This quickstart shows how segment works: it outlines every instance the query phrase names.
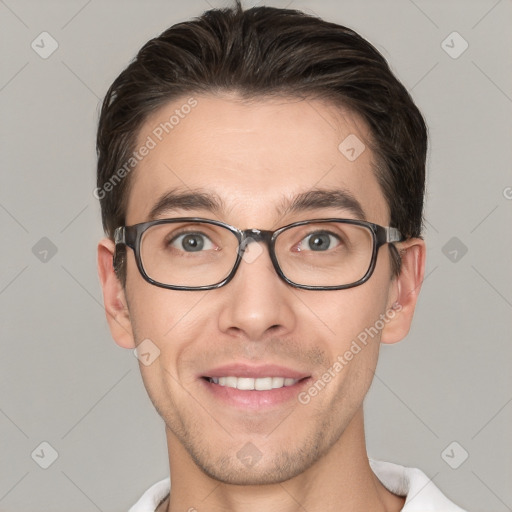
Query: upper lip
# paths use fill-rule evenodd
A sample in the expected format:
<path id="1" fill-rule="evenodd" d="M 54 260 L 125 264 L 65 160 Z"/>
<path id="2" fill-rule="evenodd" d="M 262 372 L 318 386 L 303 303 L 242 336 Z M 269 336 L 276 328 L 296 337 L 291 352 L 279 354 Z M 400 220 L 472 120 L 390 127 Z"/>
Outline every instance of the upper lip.
<path id="1" fill-rule="evenodd" d="M 275 377 L 290 378 L 299 380 L 310 376 L 309 374 L 296 370 L 282 366 L 273 364 L 269 364 L 253 366 L 241 363 L 235 363 L 218 367 L 207 371 L 200 377 L 219 377 L 230 376 L 254 378 L 269 377 Z"/>

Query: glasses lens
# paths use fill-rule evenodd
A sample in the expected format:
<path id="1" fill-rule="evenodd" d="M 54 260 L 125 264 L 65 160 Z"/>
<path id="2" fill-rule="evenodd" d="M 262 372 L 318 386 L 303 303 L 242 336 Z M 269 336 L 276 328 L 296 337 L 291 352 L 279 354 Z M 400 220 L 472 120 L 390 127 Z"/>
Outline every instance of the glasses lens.
<path id="1" fill-rule="evenodd" d="M 337 222 L 314 222 L 308 224 L 291 227 L 280 233 L 276 239 L 275 246 L 276 257 L 283 273 L 288 279 L 297 284 L 311 286 L 341 286 L 355 283 L 365 276 L 371 264 L 373 249 L 373 233 L 369 228 L 353 224 Z"/>
<path id="2" fill-rule="evenodd" d="M 142 236 L 140 250 L 142 265 L 147 275 L 153 280 L 166 285 L 193 287 L 208 286 L 218 283 L 227 277 L 233 268 L 237 257 L 238 239 L 231 231 L 223 227 L 212 224 L 200 222 L 178 222 L 153 225 L 147 229 Z"/>

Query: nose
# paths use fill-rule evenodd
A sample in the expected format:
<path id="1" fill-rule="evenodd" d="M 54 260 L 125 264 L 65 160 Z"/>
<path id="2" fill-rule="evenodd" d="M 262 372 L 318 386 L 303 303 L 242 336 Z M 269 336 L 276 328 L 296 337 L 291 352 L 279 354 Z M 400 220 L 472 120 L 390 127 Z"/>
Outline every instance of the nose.
<path id="1" fill-rule="evenodd" d="M 237 272 L 231 281 L 224 287 L 218 290 L 224 295 L 220 298 L 221 311 L 219 317 L 219 329 L 223 332 L 252 341 L 257 341 L 269 336 L 281 336 L 294 330 L 296 319 L 293 304 L 294 296 L 290 286 L 285 283 L 278 275 L 273 267 L 267 247 L 260 241 L 253 241 L 247 245 Z"/>

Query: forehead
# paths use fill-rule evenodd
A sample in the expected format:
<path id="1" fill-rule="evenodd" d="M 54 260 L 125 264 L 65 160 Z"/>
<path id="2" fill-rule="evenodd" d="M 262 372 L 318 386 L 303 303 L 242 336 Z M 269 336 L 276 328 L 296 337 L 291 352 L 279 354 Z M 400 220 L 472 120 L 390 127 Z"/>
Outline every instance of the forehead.
<path id="1" fill-rule="evenodd" d="M 162 195 L 171 190 L 209 192 L 220 198 L 224 207 L 222 220 L 243 227 L 266 227 L 265 223 L 272 225 L 278 215 L 282 214 L 284 204 L 295 196 L 319 189 L 344 191 L 354 197 L 361 205 L 367 220 L 385 224 L 389 216 L 388 208 L 375 175 L 373 155 L 368 145 L 369 132 L 364 122 L 352 113 L 320 100 L 284 98 L 262 98 L 248 102 L 234 96 L 219 97 L 195 95 L 185 96 L 162 107 L 149 118 L 141 128 L 136 146 L 140 160 L 132 174 L 127 206 L 126 224 L 132 224 L 146 221 L 154 205 Z"/>

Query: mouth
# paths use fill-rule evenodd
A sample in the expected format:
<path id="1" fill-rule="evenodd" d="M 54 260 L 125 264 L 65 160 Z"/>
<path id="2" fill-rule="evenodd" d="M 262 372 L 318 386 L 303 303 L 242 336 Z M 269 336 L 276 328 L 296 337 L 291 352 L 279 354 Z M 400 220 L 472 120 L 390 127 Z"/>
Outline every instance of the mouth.
<path id="1" fill-rule="evenodd" d="M 297 401 L 297 396 L 301 390 L 311 379 L 311 375 L 305 373 L 274 365 L 268 365 L 257 367 L 237 364 L 211 370 L 205 375 L 200 376 L 200 380 L 213 398 L 219 401 L 224 405 L 228 405 L 246 410 L 259 410 L 280 406 L 288 402 Z"/>
<path id="2" fill-rule="evenodd" d="M 260 391 L 268 391 L 274 389 L 278 389 L 295 385 L 303 379 L 298 379 L 278 377 L 274 376 L 254 378 L 248 377 L 226 376 L 220 377 L 202 377 L 209 382 L 223 387 L 227 387 L 245 391 L 255 390 Z"/>

